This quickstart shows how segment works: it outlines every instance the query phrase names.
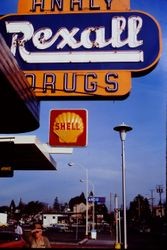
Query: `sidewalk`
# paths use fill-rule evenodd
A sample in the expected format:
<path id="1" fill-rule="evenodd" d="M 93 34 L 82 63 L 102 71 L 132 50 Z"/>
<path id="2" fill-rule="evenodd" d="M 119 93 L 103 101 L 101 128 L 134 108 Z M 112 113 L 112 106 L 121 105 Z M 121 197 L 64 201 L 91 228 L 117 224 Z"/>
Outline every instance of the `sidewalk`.
<path id="1" fill-rule="evenodd" d="M 112 237 L 111 233 L 97 233 L 97 237 L 93 238 L 93 239 L 89 236 L 88 238 L 83 235 L 83 237 L 80 237 L 78 241 L 73 238 L 69 238 L 68 239 L 67 234 L 62 234 L 61 237 L 53 237 L 51 241 L 52 248 L 57 248 L 59 249 L 64 248 L 69 249 L 67 248 L 76 249 L 108 249 L 112 250 L 117 249 L 123 249 L 123 245 L 122 244 L 117 246 L 115 244 L 115 239 L 116 238 Z M 152 233 L 141 233 L 129 231 L 128 234 L 128 240 L 127 244 L 128 246 L 128 250 L 139 250 L 143 249 L 152 250 L 159 250 L 166 249 L 167 245 L 167 241 L 166 237 L 162 237 L 161 235 Z"/>
<path id="2" fill-rule="evenodd" d="M 51 243 L 52 248 L 57 248 L 59 249 L 64 248 L 68 249 L 66 248 L 71 248 L 76 249 L 74 248 L 83 249 L 93 249 L 91 248 L 100 249 L 114 249 L 114 243 L 115 243 L 114 241 L 104 240 L 95 240 L 89 239 L 85 239 L 80 242 L 76 243 L 74 243 L 52 242 Z"/>
<path id="3" fill-rule="evenodd" d="M 76 249 L 74 248 L 91 249 L 93 248 L 98 249 L 115 249 L 115 241 L 110 238 L 112 237 L 97 237 L 97 239 L 85 238 L 80 241 L 75 243 L 69 242 L 51 242 L 52 249 L 53 248 L 71 248 Z"/>
<path id="4" fill-rule="evenodd" d="M 114 249 L 115 243 L 115 241 L 107 239 L 86 239 L 84 243 L 82 245 L 82 249 L 83 247 L 94 248 L 98 248 L 102 249 L 106 248 L 105 249 L 107 248 L 112 249 L 110 248 Z"/>

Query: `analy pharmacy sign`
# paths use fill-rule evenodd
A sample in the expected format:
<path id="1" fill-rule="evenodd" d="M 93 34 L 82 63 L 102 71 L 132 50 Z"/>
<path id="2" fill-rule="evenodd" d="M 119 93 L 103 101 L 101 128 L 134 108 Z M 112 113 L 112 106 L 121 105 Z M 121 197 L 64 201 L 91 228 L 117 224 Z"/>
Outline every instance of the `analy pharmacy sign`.
<path id="1" fill-rule="evenodd" d="M 52 1 L 51 9 L 45 13 L 45 1 L 33 1 L 29 13 L 8 15 L 1 18 L 0 27 L 2 33 L 13 54 L 16 58 L 20 66 L 38 97 L 42 99 L 47 98 L 85 96 L 90 97 L 123 98 L 131 91 L 131 73 L 146 71 L 155 65 L 159 59 L 161 47 L 160 30 L 157 21 L 151 16 L 143 12 L 138 11 L 120 12 L 109 10 L 112 6 L 110 1 L 106 1 L 106 10 L 102 12 L 100 8 L 93 9 L 92 3 L 95 1 L 90 1 L 89 10 L 82 10 L 82 1 L 78 1 L 78 7 L 80 11 L 74 11 L 76 1 L 70 1 L 70 6 L 69 11 L 63 11 L 63 1 Z M 58 8 L 55 12 L 53 7 Z M 38 13 L 35 12 L 38 8 Z"/>

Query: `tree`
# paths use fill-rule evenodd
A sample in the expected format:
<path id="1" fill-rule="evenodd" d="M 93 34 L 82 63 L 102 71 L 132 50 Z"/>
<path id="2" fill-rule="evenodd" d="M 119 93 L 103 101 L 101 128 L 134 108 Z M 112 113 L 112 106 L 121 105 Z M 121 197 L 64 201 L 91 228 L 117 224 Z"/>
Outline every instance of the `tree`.
<path id="1" fill-rule="evenodd" d="M 9 212 L 11 216 L 13 216 L 15 212 L 16 208 L 16 206 L 14 200 L 12 200 L 9 207 Z"/>
<path id="2" fill-rule="evenodd" d="M 56 197 L 54 201 L 53 207 L 56 212 L 59 212 L 60 210 L 60 205 L 58 199 L 58 197 Z"/>
<path id="3" fill-rule="evenodd" d="M 103 214 L 104 215 L 108 214 L 108 210 L 105 204 L 96 204 L 96 203 L 95 201 L 95 205 L 96 213 L 99 214 Z"/>
<path id="4" fill-rule="evenodd" d="M 24 212 L 25 205 L 22 200 L 21 197 L 17 208 L 18 209 L 20 214 L 22 214 L 23 210 Z"/>
<path id="5" fill-rule="evenodd" d="M 8 213 L 9 209 L 9 207 L 4 205 L 5 206 L 1 206 L 0 209 L 0 213 Z"/>
<path id="6" fill-rule="evenodd" d="M 33 201 L 29 202 L 26 206 L 25 204 L 25 210 L 27 214 L 31 215 L 35 215 L 43 211 L 44 207 L 45 209 L 45 204 L 41 202 L 37 201 Z"/>
<path id="7" fill-rule="evenodd" d="M 140 224 L 139 225 L 143 223 L 148 224 L 150 223 L 151 216 L 151 212 L 148 199 L 143 197 L 142 195 L 138 194 L 130 204 L 130 207 L 128 213 L 128 218 L 136 224 Z"/>

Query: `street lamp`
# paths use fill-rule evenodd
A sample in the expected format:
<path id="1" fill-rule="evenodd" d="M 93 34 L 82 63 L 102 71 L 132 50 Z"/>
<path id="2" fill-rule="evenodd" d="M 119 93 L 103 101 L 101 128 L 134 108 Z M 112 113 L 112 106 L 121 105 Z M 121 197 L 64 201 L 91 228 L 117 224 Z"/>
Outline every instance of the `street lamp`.
<path id="1" fill-rule="evenodd" d="M 124 249 L 127 249 L 127 227 L 126 210 L 126 177 L 125 160 L 125 146 L 126 134 L 127 132 L 132 130 L 132 128 L 124 123 L 121 124 L 121 125 L 114 127 L 114 130 L 118 132 L 119 132 L 122 146 L 122 191 L 123 209 L 123 214 L 124 236 Z"/>
<path id="2" fill-rule="evenodd" d="M 72 167 L 70 166 L 79 166 L 83 168 L 86 172 L 86 181 L 85 179 L 86 185 L 86 228 L 85 235 L 88 236 L 88 169 L 79 164 L 79 165 L 72 162 L 70 162 L 69 161 L 68 166 Z"/>
<path id="3" fill-rule="evenodd" d="M 95 193 L 94 184 L 91 182 L 90 182 L 92 186 L 93 198 L 93 222 L 92 229 L 94 232 L 95 228 L 95 195 L 94 191 Z"/>
<path id="4" fill-rule="evenodd" d="M 93 208 L 92 219 L 93 217 L 92 224 L 92 231 L 96 230 L 95 229 L 95 194 L 94 183 L 93 185 L 92 181 L 89 180 L 88 183 L 92 185 L 93 200 Z M 85 181 L 81 179 L 80 182 L 81 182 Z"/>

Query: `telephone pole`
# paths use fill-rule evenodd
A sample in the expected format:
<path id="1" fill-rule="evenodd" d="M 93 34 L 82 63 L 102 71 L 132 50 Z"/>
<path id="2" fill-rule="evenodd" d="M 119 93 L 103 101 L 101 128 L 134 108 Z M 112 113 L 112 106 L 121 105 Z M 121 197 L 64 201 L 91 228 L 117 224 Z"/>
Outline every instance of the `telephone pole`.
<path id="1" fill-rule="evenodd" d="M 151 199 L 150 197 L 151 203 L 151 213 L 153 214 L 154 200 L 154 189 L 149 190 L 151 191 Z"/>
<path id="2" fill-rule="evenodd" d="M 166 190 L 165 195 L 165 199 L 166 209 L 167 207 L 167 102 L 166 105 L 166 185 L 165 190 L 166 188 L 165 192 Z"/>

